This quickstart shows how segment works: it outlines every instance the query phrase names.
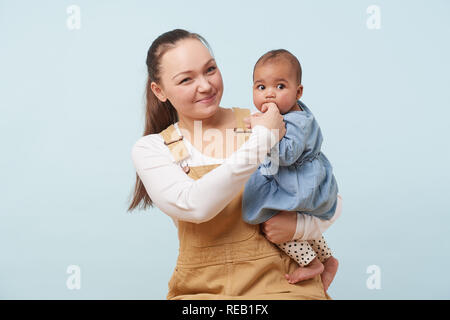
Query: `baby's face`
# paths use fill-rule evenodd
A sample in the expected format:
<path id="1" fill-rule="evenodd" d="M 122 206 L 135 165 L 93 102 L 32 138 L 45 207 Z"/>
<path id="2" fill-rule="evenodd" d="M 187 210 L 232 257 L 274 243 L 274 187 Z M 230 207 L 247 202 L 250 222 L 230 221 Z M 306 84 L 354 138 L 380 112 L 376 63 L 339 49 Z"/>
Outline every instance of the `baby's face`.
<path id="1" fill-rule="evenodd" d="M 295 72 L 289 62 L 282 60 L 278 60 L 274 61 L 269 61 L 257 66 L 254 72 L 253 95 L 253 103 L 259 111 L 264 103 L 272 102 L 277 105 L 281 114 L 285 114 L 293 109 L 297 109 L 297 100 L 300 99 L 302 92 L 302 85 L 298 84 Z"/>

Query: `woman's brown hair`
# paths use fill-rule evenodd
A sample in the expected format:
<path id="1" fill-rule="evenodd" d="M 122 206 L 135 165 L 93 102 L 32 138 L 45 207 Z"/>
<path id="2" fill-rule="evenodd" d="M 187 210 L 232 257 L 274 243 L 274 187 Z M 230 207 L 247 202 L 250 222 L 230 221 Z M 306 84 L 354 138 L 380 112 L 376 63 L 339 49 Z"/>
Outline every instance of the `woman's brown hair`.
<path id="1" fill-rule="evenodd" d="M 162 102 L 157 98 L 151 89 L 151 83 L 154 82 L 160 85 L 160 64 L 162 56 L 170 49 L 174 47 L 178 41 L 190 38 L 199 40 L 211 51 L 209 44 L 203 37 L 198 34 L 181 29 L 176 29 L 162 34 L 157 38 L 153 42 L 148 50 L 146 62 L 148 75 L 145 91 L 146 98 L 145 111 L 145 124 L 143 136 L 151 134 L 159 133 L 172 124 L 178 121 L 178 115 L 175 109 L 169 100 Z M 131 211 L 139 206 L 139 209 L 145 209 L 153 205 L 152 201 L 147 193 L 145 188 L 137 173 L 134 192 L 132 201 L 127 211 Z"/>

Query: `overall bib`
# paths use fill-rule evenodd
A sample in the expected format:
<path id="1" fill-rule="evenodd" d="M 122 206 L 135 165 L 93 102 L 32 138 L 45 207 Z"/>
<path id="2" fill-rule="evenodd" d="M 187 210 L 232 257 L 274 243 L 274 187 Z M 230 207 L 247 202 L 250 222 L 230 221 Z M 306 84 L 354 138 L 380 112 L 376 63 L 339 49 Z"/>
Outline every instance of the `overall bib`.
<path id="1" fill-rule="evenodd" d="M 258 225 L 247 224 L 242 219 L 242 197 L 244 186 L 239 194 L 218 214 L 212 219 L 206 222 L 197 224 L 178 220 L 179 253 L 176 266 L 168 285 L 169 289 L 166 299 L 247 299 L 251 300 L 266 299 L 331 299 L 324 291 L 320 276 L 294 284 L 289 284 L 283 276 L 298 268 L 298 264 L 265 238 L 261 233 Z M 171 125 L 160 133 L 176 161 L 186 159 L 189 155 L 183 141 L 183 137 L 179 135 L 175 127 Z M 234 130 L 237 137 L 239 146 L 248 139 L 250 133 L 246 130 L 242 119 L 251 114 L 249 109 L 233 108 L 238 128 Z M 193 179 L 199 179 L 220 164 L 184 167 L 186 173 Z"/>

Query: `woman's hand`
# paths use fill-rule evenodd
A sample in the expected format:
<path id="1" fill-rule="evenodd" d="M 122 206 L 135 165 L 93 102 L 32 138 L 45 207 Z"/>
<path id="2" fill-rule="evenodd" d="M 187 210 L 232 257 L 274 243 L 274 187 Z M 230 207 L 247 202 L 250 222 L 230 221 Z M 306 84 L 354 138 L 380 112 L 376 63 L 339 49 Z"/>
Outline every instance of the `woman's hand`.
<path id="1" fill-rule="evenodd" d="M 275 103 L 264 103 L 261 108 L 262 113 L 258 113 L 254 114 L 249 117 L 244 119 L 244 121 L 248 128 L 252 128 L 256 126 L 256 125 L 260 125 L 264 126 L 269 129 L 278 132 L 278 139 L 281 140 L 284 136 L 286 132 L 285 124 L 283 120 L 283 116 L 281 115 L 277 106 Z"/>
<path id="2" fill-rule="evenodd" d="M 261 230 L 267 239 L 273 243 L 280 244 L 292 240 L 296 230 L 297 218 L 297 212 L 291 211 L 280 211 L 280 212 L 265 222 L 261 224 Z"/>

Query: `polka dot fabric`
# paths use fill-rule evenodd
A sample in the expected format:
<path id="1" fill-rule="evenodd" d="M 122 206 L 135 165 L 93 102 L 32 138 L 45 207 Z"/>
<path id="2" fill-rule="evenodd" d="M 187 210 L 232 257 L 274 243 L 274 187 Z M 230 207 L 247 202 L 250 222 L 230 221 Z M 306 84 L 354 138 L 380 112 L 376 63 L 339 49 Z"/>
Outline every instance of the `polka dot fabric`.
<path id="1" fill-rule="evenodd" d="M 317 256 L 322 263 L 332 255 L 331 251 L 327 245 L 325 240 L 323 236 L 318 240 L 294 240 L 277 245 L 282 250 L 289 256 L 296 261 L 299 265 L 303 267 L 307 265 Z"/>
<path id="2" fill-rule="evenodd" d="M 323 236 L 322 237 L 322 238 L 318 240 L 309 240 L 308 242 L 316 253 L 319 259 L 322 263 L 325 262 L 328 258 L 332 256 L 332 252 L 330 248 L 328 246 Z"/>

